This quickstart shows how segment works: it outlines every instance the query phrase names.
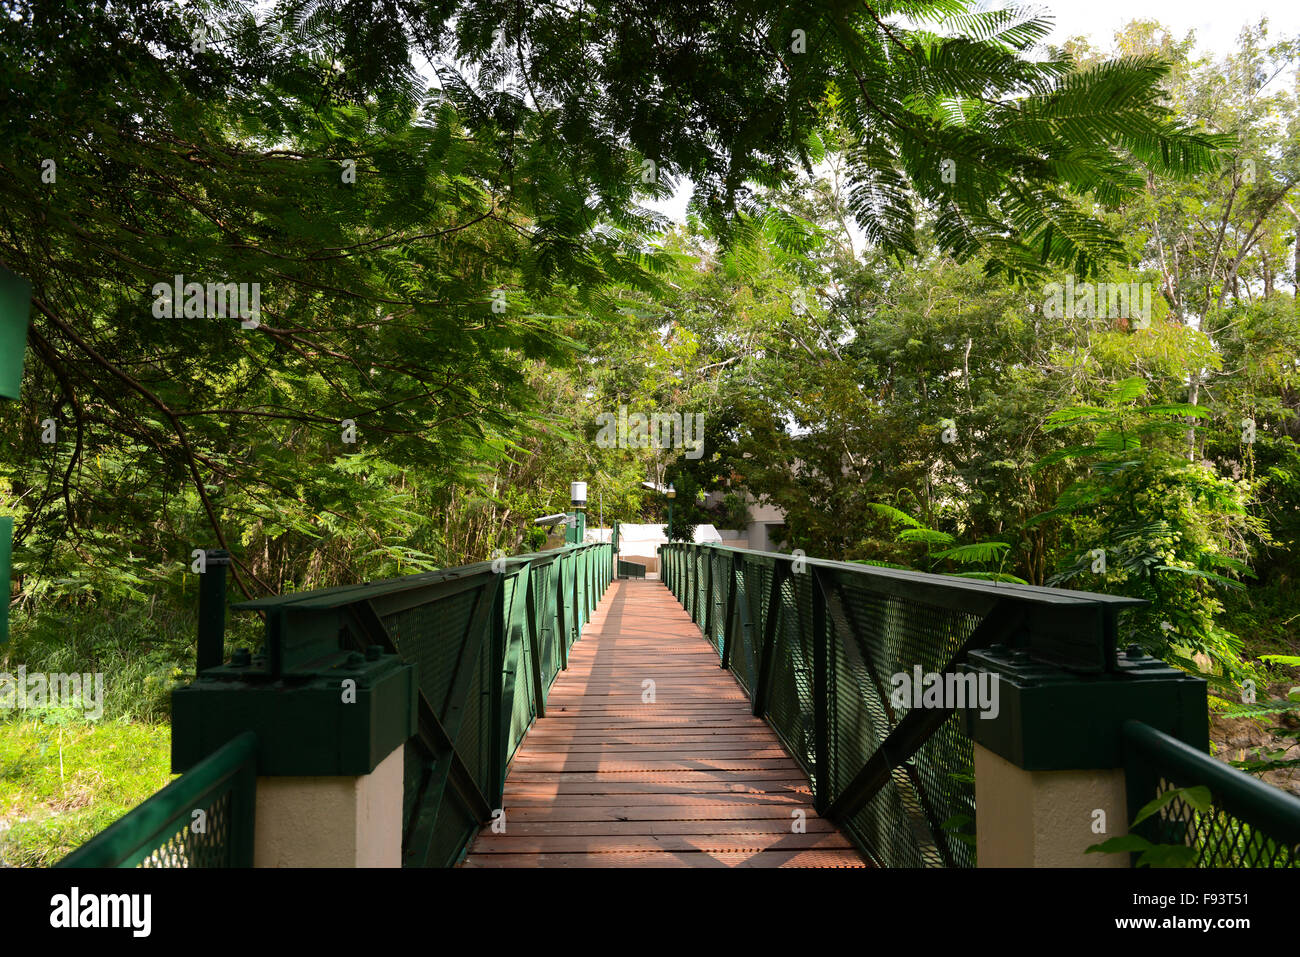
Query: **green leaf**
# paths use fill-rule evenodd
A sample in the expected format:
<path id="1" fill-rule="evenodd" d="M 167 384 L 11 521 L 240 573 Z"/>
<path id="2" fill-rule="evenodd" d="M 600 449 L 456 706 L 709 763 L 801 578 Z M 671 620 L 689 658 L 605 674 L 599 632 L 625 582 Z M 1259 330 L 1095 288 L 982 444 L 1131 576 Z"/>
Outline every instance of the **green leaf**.
<path id="1" fill-rule="evenodd" d="M 1107 397 L 1109 401 L 1119 404 L 1131 402 L 1145 394 L 1148 387 L 1147 381 L 1140 377 L 1129 377 L 1114 384 L 1109 391 Z"/>
<path id="2" fill-rule="evenodd" d="M 1091 845 L 1086 849 L 1084 853 L 1116 853 L 1145 851 L 1153 847 L 1150 841 L 1136 834 L 1127 834 L 1107 839 L 1102 843 Z"/>
<path id="3" fill-rule="evenodd" d="M 1155 570 L 1172 572 L 1213 581 L 1233 589 L 1244 589 L 1244 583 L 1211 572 L 1197 569 L 1166 565 L 1154 566 Z"/>
<path id="4" fill-rule="evenodd" d="M 1166 807 L 1175 800 L 1180 798 L 1190 805 L 1196 810 L 1203 813 L 1208 811 L 1212 805 L 1212 795 L 1208 788 L 1201 786 L 1178 788 L 1168 790 L 1143 806 L 1134 819 L 1131 826 L 1135 827 L 1142 822 Z"/>
<path id="5" fill-rule="evenodd" d="M 1137 867 L 1170 868 L 1186 868 L 1195 866 L 1198 851 L 1193 847 L 1185 845 L 1169 844 L 1153 845 L 1141 854 L 1137 861 Z"/>
<path id="6" fill-rule="evenodd" d="M 976 563 L 996 561 L 1011 547 L 1008 543 L 993 541 L 956 546 L 936 553 L 931 557 L 942 559 L 946 558 L 963 563 Z"/>
<path id="7" fill-rule="evenodd" d="M 954 539 L 950 534 L 941 531 L 925 528 L 909 528 L 899 533 L 897 537 L 898 541 L 913 543 L 921 543 L 933 545 L 950 545 Z"/>
<path id="8" fill-rule="evenodd" d="M 868 503 L 868 508 L 893 522 L 917 529 L 924 528 L 921 522 L 904 512 L 892 506 L 882 503 Z"/>
<path id="9" fill-rule="evenodd" d="M 1207 407 L 1185 403 L 1163 403 L 1145 406 L 1142 411 L 1147 414 L 1165 414 L 1185 417 L 1208 418 L 1212 416 L 1212 410 Z"/>
<path id="10" fill-rule="evenodd" d="M 1027 585 L 1027 581 L 1009 573 L 986 571 L 975 571 L 971 572 L 959 572 L 951 573 L 951 577 L 960 577 L 981 580 Z"/>
<path id="11" fill-rule="evenodd" d="M 1296 656 L 1275 654 L 1259 656 L 1260 660 L 1268 663 L 1286 665 L 1296 667 L 1300 667 L 1300 656 Z"/>

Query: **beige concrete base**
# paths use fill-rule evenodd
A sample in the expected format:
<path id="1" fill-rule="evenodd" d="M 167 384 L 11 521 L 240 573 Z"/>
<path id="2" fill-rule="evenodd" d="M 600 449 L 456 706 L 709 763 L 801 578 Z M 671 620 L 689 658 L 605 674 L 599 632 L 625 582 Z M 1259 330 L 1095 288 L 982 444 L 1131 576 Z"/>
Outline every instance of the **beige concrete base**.
<path id="1" fill-rule="evenodd" d="M 257 778 L 254 867 L 401 867 L 404 749 L 400 745 L 369 776 L 261 777 Z"/>
<path id="2" fill-rule="evenodd" d="M 1025 771 L 976 743 L 974 764 L 976 788 L 976 846 L 978 867 L 1128 867 L 1129 854 L 1084 853 L 1087 847 L 1127 833 L 1127 814 L 1124 773 L 1122 769 L 1075 771 Z M 1104 811 L 1106 831 L 1100 834 L 1093 830 L 1097 810 Z"/>

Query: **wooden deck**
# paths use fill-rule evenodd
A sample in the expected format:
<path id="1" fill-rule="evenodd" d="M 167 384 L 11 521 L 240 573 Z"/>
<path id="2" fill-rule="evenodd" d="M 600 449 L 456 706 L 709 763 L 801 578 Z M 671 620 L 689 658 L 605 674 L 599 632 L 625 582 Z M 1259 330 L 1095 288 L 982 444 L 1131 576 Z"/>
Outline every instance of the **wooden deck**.
<path id="1" fill-rule="evenodd" d="M 848 840 L 829 822 L 816 816 L 805 776 L 762 720 L 753 716 L 745 692 L 719 664 L 716 652 L 663 584 L 654 580 L 613 582 L 549 694 L 546 717 L 536 722 L 515 756 L 505 786 L 503 834 L 484 827 L 470 847 L 465 867 L 863 867 L 863 862 Z M 804 812 L 806 833 L 795 833 L 798 810 Z M 653 703 L 648 698 L 647 680 L 653 681 Z"/>

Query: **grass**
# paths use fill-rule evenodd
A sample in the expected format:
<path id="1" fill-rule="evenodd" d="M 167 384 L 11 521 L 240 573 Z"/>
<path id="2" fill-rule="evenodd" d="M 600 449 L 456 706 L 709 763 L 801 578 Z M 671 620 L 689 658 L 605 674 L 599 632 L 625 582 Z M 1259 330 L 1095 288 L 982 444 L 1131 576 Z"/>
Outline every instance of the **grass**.
<path id="1" fill-rule="evenodd" d="M 21 664 L 29 673 L 98 673 L 104 676 L 103 716 L 93 722 L 78 708 L 0 710 L 0 866 L 50 866 L 170 782 L 170 692 L 175 685 L 190 680 L 194 668 L 196 624 L 194 610 L 180 600 L 91 604 L 49 603 L 35 614 L 20 611 L 13 618 L 10 643 L 0 647 L 0 673 L 16 674 Z M 261 624 L 249 615 L 228 618 L 228 649 L 254 646 Z"/>
<path id="2" fill-rule="evenodd" d="M 70 708 L 20 712 L 0 723 L 0 866 L 50 866 L 170 782 L 170 726 L 121 718 L 92 723 Z"/>

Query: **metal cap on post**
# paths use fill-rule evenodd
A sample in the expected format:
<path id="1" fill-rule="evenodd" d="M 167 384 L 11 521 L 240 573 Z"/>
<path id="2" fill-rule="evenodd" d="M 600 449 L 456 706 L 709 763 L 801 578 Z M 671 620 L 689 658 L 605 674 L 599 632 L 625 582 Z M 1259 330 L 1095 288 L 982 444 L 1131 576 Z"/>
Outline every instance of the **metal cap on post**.
<path id="1" fill-rule="evenodd" d="M 224 664 L 224 634 L 226 603 L 226 578 L 230 560 L 229 553 L 221 549 L 207 549 L 204 553 L 204 571 L 200 579 L 197 663 L 197 673 Z"/>

